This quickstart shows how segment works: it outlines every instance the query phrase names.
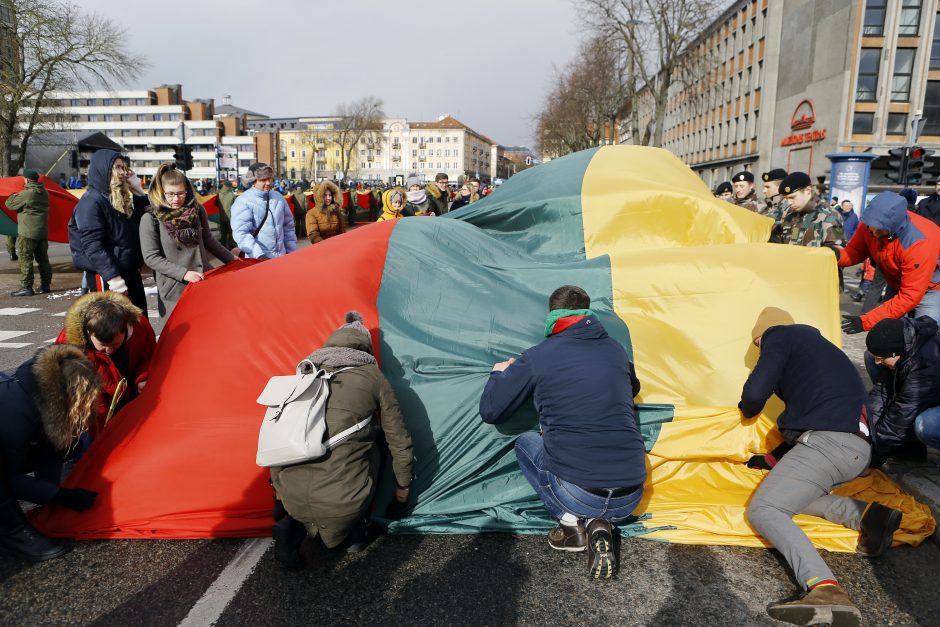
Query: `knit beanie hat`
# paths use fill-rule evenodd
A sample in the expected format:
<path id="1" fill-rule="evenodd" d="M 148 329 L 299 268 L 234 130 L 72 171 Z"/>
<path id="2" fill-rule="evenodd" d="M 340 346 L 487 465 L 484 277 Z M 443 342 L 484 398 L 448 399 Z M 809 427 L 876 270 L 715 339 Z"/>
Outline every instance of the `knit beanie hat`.
<path id="1" fill-rule="evenodd" d="M 32 169 L 24 169 L 23 176 L 28 180 L 32 182 L 39 182 L 39 174 L 36 170 Z"/>
<path id="2" fill-rule="evenodd" d="M 866 338 L 866 345 L 869 352 L 876 357 L 889 357 L 897 355 L 902 355 L 906 347 L 904 339 L 904 322 L 899 319 L 888 318 L 880 321 L 873 326 Z"/>
<path id="3" fill-rule="evenodd" d="M 918 195 L 916 191 L 912 188 L 906 187 L 901 190 L 897 193 L 901 196 L 904 197 L 908 204 L 908 206 L 912 206 L 916 204 Z"/>
<path id="4" fill-rule="evenodd" d="M 415 176 L 411 176 L 407 179 L 405 187 L 406 191 L 410 191 L 411 185 L 416 185 L 420 187 L 424 187 L 423 186 L 419 179 Z"/>
<path id="5" fill-rule="evenodd" d="M 795 324 L 792 316 L 787 312 L 781 309 L 774 307 L 766 307 L 759 315 L 751 334 L 752 340 L 755 340 L 763 335 L 766 330 L 774 326 Z"/>
<path id="6" fill-rule="evenodd" d="M 367 336 L 371 337 L 369 331 L 364 324 L 364 318 L 360 312 L 353 310 L 345 313 L 345 323 L 339 328 L 349 328 L 357 330 L 361 332 Z"/>

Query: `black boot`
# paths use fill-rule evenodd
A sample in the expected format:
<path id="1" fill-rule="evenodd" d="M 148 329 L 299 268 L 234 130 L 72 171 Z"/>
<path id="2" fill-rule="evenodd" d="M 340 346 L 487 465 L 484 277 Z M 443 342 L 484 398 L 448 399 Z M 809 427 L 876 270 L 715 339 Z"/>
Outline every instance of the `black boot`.
<path id="1" fill-rule="evenodd" d="M 891 548 L 893 541 L 893 534 L 899 528 L 902 517 L 902 512 L 887 507 L 876 502 L 872 502 L 868 507 L 861 518 L 860 533 L 857 545 L 857 553 L 869 557 L 878 557 Z"/>
<path id="2" fill-rule="evenodd" d="M 301 568 L 304 563 L 300 551 L 303 542 L 307 534 L 306 529 L 302 523 L 288 515 L 284 515 L 272 528 L 272 535 L 275 542 L 274 553 L 276 559 L 286 568 L 292 570 Z"/>
<path id="3" fill-rule="evenodd" d="M 16 558 L 32 562 L 37 562 L 56 558 L 67 552 L 67 548 L 42 535 L 31 525 L 22 512 L 15 498 L 10 497 L 0 502 L 0 551 Z"/>
<path id="4" fill-rule="evenodd" d="M 365 549 L 370 539 L 369 534 L 369 529 L 370 525 L 368 519 L 362 518 L 351 528 L 347 537 L 343 544 L 347 553 L 358 553 Z"/>
<path id="5" fill-rule="evenodd" d="M 17 297 L 26 296 L 33 296 L 35 293 L 32 287 L 24 287 L 11 293 L 11 296 Z"/>
<path id="6" fill-rule="evenodd" d="M 51 286 L 49 285 L 41 285 L 39 292 L 44 294 L 51 293 Z"/>

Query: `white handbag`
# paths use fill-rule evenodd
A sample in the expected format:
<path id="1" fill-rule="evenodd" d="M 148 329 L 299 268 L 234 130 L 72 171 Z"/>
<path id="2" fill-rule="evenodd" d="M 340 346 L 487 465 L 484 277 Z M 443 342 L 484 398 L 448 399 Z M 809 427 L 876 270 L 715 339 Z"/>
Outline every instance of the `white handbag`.
<path id="1" fill-rule="evenodd" d="M 260 428 L 256 464 L 262 467 L 283 466 L 314 460 L 324 456 L 334 446 L 369 424 L 371 416 L 325 441 L 327 405 L 330 391 L 330 382 L 337 374 L 351 368 L 342 368 L 331 373 L 315 367 L 308 359 L 298 363 L 295 376 L 272 376 L 256 401 L 267 408 Z"/>

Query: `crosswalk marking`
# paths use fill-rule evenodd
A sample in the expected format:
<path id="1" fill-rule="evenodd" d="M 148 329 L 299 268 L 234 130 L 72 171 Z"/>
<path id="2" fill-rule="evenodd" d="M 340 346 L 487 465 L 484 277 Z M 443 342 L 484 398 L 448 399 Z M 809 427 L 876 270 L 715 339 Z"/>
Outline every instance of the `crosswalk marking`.
<path id="1" fill-rule="evenodd" d="M 0 315 L 10 315 L 8 316 L 20 315 L 37 311 L 41 310 L 38 308 L 0 308 Z"/>
<path id="2" fill-rule="evenodd" d="M 32 342 L 10 342 L 6 341 L 25 335 L 32 333 L 32 331 L 0 331 L 0 348 L 17 349 L 24 348 L 32 345 Z"/>

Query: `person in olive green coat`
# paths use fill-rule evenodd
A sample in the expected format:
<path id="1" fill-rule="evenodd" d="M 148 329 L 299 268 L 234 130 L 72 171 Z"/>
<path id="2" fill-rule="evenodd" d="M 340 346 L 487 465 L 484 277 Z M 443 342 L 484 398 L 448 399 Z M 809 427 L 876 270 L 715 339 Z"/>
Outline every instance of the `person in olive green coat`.
<path id="1" fill-rule="evenodd" d="M 336 375 L 332 381 L 326 415 L 327 435 L 339 433 L 378 411 L 379 417 L 331 449 L 326 456 L 313 461 L 286 467 L 271 467 L 272 484 L 287 514 L 274 525 L 275 557 L 287 567 L 299 567 L 302 563 L 300 547 L 306 535 L 319 536 L 329 549 L 345 542 L 349 553 L 361 550 L 367 541 L 368 522 L 366 516 L 375 493 L 380 454 L 376 442 L 376 434 L 381 428 L 391 454 L 391 463 L 397 485 L 395 500 L 402 505 L 408 500 L 413 473 L 412 441 L 392 387 L 379 368 L 372 354 L 372 339 L 358 312 L 346 313 L 346 323 L 331 335 L 322 347 L 307 358 L 316 366 L 332 372 L 346 367 L 353 367 Z"/>
<path id="2" fill-rule="evenodd" d="M 217 201 L 219 208 L 219 240 L 224 247 L 230 249 L 235 247 L 231 226 L 231 208 L 236 198 L 234 187 L 238 183 L 235 181 L 222 180 L 220 184 Z"/>
<path id="3" fill-rule="evenodd" d="M 34 276 L 33 263 L 34 259 L 39 266 L 40 280 L 40 293 L 47 293 L 51 292 L 52 270 L 48 255 L 48 229 L 49 193 L 39 179 L 39 174 L 36 170 L 24 169 L 25 186 L 23 191 L 10 195 L 5 204 L 9 210 L 17 211 L 18 238 L 17 251 L 19 259 L 21 289 L 12 292 L 12 296 L 34 296 L 33 284 Z"/>

